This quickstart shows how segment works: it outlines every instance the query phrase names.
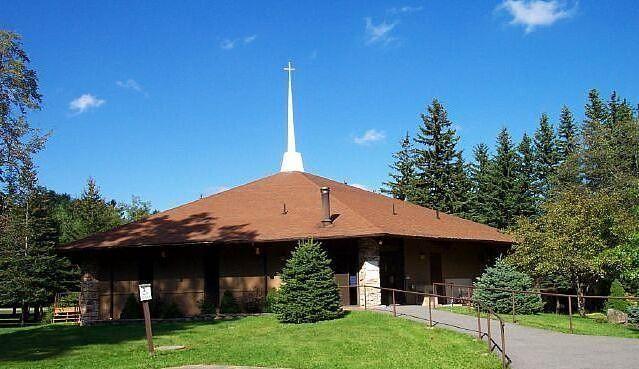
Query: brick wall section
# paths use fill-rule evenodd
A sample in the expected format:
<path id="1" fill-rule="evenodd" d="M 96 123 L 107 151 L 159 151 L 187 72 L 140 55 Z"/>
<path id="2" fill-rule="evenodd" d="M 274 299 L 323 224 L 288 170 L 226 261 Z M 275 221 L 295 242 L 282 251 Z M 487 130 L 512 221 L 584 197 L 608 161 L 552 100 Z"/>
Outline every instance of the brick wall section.
<path id="1" fill-rule="evenodd" d="M 375 286 L 380 287 L 381 282 L 380 277 L 380 255 L 379 251 L 380 247 L 378 243 L 374 239 L 368 238 L 358 239 L 359 259 L 360 269 L 358 275 L 358 282 L 360 286 Z M 381 290 L 373 288 L 359 288 L 359 305 L 368 307 L 381 305 Z"/>

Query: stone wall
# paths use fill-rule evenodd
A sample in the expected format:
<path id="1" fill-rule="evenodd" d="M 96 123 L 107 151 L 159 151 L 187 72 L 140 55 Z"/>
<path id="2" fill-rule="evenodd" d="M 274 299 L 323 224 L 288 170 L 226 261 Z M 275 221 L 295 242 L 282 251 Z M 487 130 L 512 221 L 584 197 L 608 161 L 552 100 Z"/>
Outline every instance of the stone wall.
<path id="1" fill-rule="evenodd" d="M 380 276 L 380 247 L 376 240 L 367 238 L 358 240 L 358 251 L 360 268 L 358 274 L 358 284 L 361 286 L 373 286 L 380 287 L 381 283 Z M 381 291 L 376 288 L 369 288 L 363 287 L 358 290 L 359 300 L 359 305 L 368 307 L 381 305 Z"/>

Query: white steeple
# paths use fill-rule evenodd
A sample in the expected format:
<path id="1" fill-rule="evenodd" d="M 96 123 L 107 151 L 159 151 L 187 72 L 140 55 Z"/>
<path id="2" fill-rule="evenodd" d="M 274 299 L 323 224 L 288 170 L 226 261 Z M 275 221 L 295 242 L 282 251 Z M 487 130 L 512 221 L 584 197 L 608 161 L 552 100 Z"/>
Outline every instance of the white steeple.
<path id="1" fill-rule="evenodd" d="M 296 151 L 295 134 L 294 125 L 293 110 L 292 87 L 292 73 L 295 69 L 290 61 L 289 61 L 287 66 L 282 69 L 288 73 L 288 117 L 287 128 L 288 126 L 287 134 L 288 132 L 287 150 L 284 154 L 281 168 L 281 172 L 286 172 L 295 171 L 304 172 L 303 163 L 301 153 Z"/>

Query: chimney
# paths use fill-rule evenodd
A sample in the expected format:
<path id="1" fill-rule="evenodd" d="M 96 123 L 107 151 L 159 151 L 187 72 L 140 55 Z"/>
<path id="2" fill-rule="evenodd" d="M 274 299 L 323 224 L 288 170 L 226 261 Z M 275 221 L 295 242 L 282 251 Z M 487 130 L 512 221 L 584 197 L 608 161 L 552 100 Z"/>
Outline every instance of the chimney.
<path id="1" fill-rule="evenodd" d="M 322 220 L 323 225 L 326 226 L 332 223 L 330 205 L 330 188 L 328 187 L 321 187 L 320 190 L 321 194 L 322 208 L 323 219 Z"/>

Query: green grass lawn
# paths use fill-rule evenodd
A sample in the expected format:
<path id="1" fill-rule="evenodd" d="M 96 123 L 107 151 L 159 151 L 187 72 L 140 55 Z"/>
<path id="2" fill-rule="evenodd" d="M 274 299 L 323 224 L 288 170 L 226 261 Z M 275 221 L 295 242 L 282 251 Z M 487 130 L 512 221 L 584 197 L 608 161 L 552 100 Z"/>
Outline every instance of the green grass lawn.
<path id="1" fill-rule="evenodd" d="M 154 344 L 159 345 L 184 345 L 188 348 L 182 351 L 158 352 L 155 357 L 149 357 L 145 351 L 144 326 L 140 324 L 86 327 L 55 325 L 37 327 L 0 329 L 0 368 L 155 368 L 191 364 L 224 364 L 266 366 L 284 368 L 438 368 L 500 368 L 498 356 L 486 353 L 485 344 L 475 341 L 472 336 L 440 329 L 427 329 L 424 324 L 373 312 L 352 312 L 342 319 L 311 324 L 281 324 L 272 316 L 249 317 L 227 321 L 154 324 Z"/>
<path id="2" fill-rule="evenodd" d="M 589 335 L 610 336 L 633 338 L 639 338 L 639 329 L 630 326 L 614 324 L 588 317 L 584 318 L 577 315 L 573 315 L 573 334 Z M 551 330 L 566 333 L 570 333 L 569 326 L 569 315 L 546 313 L 541 313 L 533 315 L 516 315 L 516 322 L 521 325 Z M 476 315 L 476 310 L 463 306 L 441 306 L 437 309 L 468 315 Z M 512 315 L 508 314 L 500 314 L 501 317 L 508 322 L 512 322 Z M 481 317 L 485 317 L 484 313 Z"/>

